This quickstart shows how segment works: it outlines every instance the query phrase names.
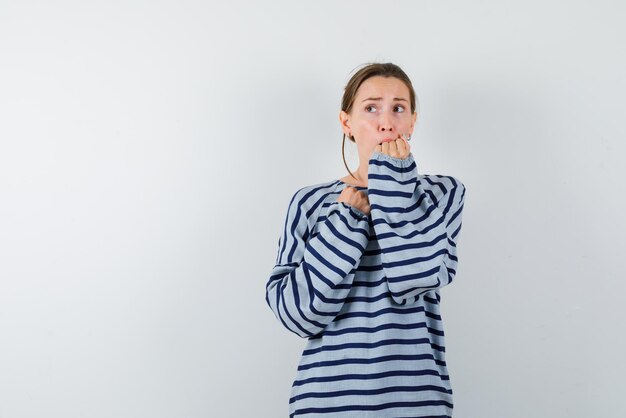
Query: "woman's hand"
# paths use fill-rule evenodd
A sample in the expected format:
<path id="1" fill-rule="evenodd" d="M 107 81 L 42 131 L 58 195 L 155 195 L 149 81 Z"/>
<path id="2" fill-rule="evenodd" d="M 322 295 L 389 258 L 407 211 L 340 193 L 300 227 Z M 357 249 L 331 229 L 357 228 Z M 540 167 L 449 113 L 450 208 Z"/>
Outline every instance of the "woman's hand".
<path id="1" fill-rule="evenodd" d="M 392 157 L 403 159 L 407 158 L 410 153 L 410 144 L 400 135 L 396 140 L 392 141 L 384 142 L 380 144 L 375 147 L 375 151 L 382 152 L 380 153 L 386 154 Z"/>
<path id="2" fill-rule="evenodd" d="M 358 190 L 354 187 L 347 184 L 337 199 L 338 202 L 343 202 L 349 205 L 354 207 L 362 212 L 368 216 L 370 215 L 370 207 L 369 200 L 366 194 Z"/>

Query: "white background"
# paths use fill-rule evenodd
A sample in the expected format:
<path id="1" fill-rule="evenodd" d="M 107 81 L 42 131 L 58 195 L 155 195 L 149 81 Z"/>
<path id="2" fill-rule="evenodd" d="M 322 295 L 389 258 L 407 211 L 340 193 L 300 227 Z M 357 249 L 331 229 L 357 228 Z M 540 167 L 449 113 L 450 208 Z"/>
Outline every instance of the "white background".
<path id="1" fill-rule="evenodd" d="M 2 1 L 0 8 L 0 418 L 72 417 L 286 417 L 289 391 L 305 341 L 285 329 L 265 303 L 265 285 L 274 262 L 289 199 L 299 187 L 344 177 L 338 116 L 342 90 L 356 66 L 371 61 L 393 61 L 409 73 L 418 95 L 422 115 L 411 146 L 421 173 L 454 175 L 467 185 L 462 231 L 459 237 L 459 269 L 453 284 L 442 290 L 443 317 L 456 418 L 626 417 L 623 400 L 626 342 L 621 321 L 625 316 L 624 256 L 625 58 L 624 2 L 618 1 L 373 1 L 257 2 L 155 1 Z M 352 170 L 358 164 L 354 147 L 348 153 Z"/>

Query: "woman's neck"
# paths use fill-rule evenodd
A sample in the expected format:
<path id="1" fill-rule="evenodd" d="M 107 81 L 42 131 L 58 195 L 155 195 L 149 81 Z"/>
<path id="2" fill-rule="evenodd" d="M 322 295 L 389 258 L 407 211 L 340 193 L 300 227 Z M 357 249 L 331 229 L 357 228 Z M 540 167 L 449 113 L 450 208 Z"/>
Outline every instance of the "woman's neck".
<path id="1" fill-rule="evenodd" d="M 350 175 L 346 176 L 341 180 L 345 183 L 362 187 L 367 187 L 367 170 L 363 170 L 360 168 L 356 170 L 358 171 L 351 173 L 355 176 Z"/>

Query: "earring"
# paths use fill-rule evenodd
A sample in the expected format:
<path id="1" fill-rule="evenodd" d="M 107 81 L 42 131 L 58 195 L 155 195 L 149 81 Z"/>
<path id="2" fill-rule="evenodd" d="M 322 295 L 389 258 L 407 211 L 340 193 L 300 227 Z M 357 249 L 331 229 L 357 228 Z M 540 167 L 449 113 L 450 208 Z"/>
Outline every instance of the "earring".
<path id="1" fill-rule="evenodd" d="M 411 135 L 402 134 L 402 136 L 406 141 L 410 141 L 411 139 Z"/>

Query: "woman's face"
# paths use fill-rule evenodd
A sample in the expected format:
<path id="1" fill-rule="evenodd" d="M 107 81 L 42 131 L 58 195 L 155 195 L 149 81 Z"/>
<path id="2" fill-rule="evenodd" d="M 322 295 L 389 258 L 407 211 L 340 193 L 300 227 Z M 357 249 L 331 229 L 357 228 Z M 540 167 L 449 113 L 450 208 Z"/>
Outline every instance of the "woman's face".
<path id="1" fill-rule="evenodd" d="M 400 80 L 394 77 L 373 76 L 369 78 L 362 83 L 356 93 L 352 108 L 349 114 L 343 111 L 339 112 L 342 129 L 346 135 L 351 134 L 355 139 L 360 153 L 365 152 L 365 156 L 370 156 L 375 147 L 383 142 L 395 140 L 402 134 L 411 135 L 416 121 L 417 113 L 411 113 L 409 88 Z"/>

